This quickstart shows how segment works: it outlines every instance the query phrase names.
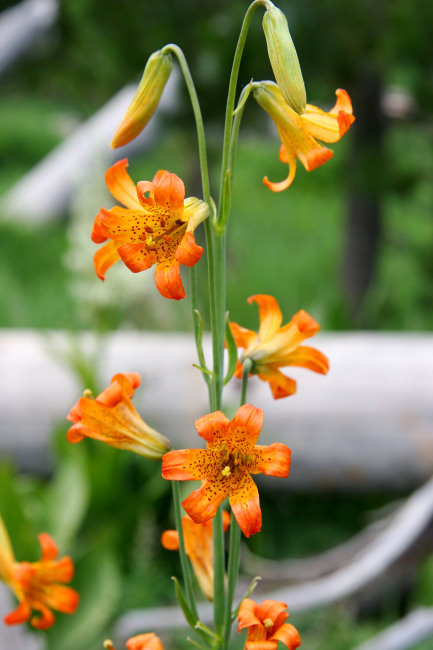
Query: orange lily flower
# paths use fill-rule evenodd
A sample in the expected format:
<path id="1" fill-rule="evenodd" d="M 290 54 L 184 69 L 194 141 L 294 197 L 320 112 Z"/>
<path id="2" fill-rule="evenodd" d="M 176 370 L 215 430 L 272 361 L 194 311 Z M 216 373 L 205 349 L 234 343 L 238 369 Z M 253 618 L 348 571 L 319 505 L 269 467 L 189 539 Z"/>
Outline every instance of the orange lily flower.
<path id="1" fill-rule="evenodd" d="M 19 601 L 18 607 L 4 618 L 4 622 L 8 625 L 24 623 L 30 619 L 33 610 L 40 612 L 41 616 L 32 616 L 31 623 L 34 627 L 40 629 L 47 629 L 52 626 L 55 620 L 53 609 L 64 613 L 73 614 L 77 608 L 79 601 L 79 595 L 75 590 L 60 583 L 70 582 L 74 573 L 74 567 L 71 559 L 68 555 L 58 559 L 58 548 L 52 539 L 47 533 L 43 533 L 38 536 L 42 551 L 41 558 L 38 562 L 17 562 L 14 557 L 9 538 L 3 523 L 0 517 L 0 579 L 10 587 Z"/>
<path id="2" fill-rule="evenodd" d="M 204 202 L 192 196 L 184 200 L 185 190 L 183 181 L 176 175 L 164 170 L 159 170 L 155 175 L 152 182 L 142 180 L 135 186 L 126 169 L 128 162 L 126 158 L 114 164 L 106 173 L 105 177 L 108 188 L 115 198 L 127 207 L 115 206 L 109 210 L 101 208 L 95 219 L 91 237 L 96 244 L 111 239 L 94 255 L 94 264 L 98 276 L 104 281 L 106 271 L 116 262 L 121 259 L 132 272 L 139 272 L 145 270 L 156 264 L 155 283 L 161 295 L 167 298 L 180 299 L 186 297 L 180 274 L 180 265 L 192 266 L 198 262 L 204 249 L 196 244 L 193 232 L 197 225 L 209 215 L 209 206 Z"/>
<path id="3" fill-rule="evenodd" d="M 348 130 L 355 119 L 353 115 L 351 101 L 347 92 L 341 88 L 336 90 L 337 100 L 335 106 L 327 113 L 315 106 L 307 104 L 303 113 L 299 114 L 291 108 L 284 98 L 279 88 L 274 82 L 264 81 L 259 84 L 254 91 L 254 97 L 262 108 L 267 111 L 275 123 L 282 142 L 279 155 L 280 161 L 289 165 L 289 173 L 285 181 L 279 182 L 270 182 L 266 176 L 263 180 L 266 186 L 274 192 L 282 191 L 290 186 L 295 176 L 296 170 L 296 158 L 299 158 L 307 171 L 311 171 L 324 163 L 333 156 L 333 152 L 319 143 L 317 139 L 327 143 L 337 142 Z"/>
<path id="4" fill-rule="evenodd" d="M 231 423 L 221 411 L 213 412 L 195 421 L 196 432 L 207 441 L 207 449 L 187 449 L 167 452 L 163 457 L 162 476 L 169 480 L 201 480 L 203 484 L 182 502 L 184 509 L 195 523 L 203 523 L 214 517 L 219 506 L 227 496 L 236 519 L 245 536 L 249 537 L 260 530 L 262 521 L 258 490 L 250 474 L 264 473 L 271 476 L 288 477 L 290 465 L 290 450 L 285 444 L 277 443 L 266 446 L 255 445 L 263 425 L 263 411 L 247 403 L 239 408 Z"/>
<path id="5" fill-rule="evenodd" d="M 296 393 L 296 382 L 279 371 L 279 367 L 296 366 L 307 368 L 321 374 L 326 374 L 329 369 L 328 359 L 317 349 L 300 345 L 303 341 L 317 333 L 321 326 L 305 311 L 301 310 L 294 315 L 289 323 L 281 327 L 282 319 L 282 313 L 275 298 L 269 295 L 257 294 L 247 299 L 249 303 L 256 302 L 259 306 L 260 325 L 258 334 L 240 326 L 234 322 L 230 324 L 231 330 L 237 346 L 245 349 L 235 372 L 235 377 L 242 378 L 242 362 L 246 359 L 250 359 L 253 365 L 251 374 L 257 374 L 260 379 L 269 383 L 274 398 L 278 399 Z"/>
<path id="6" fill-rule="evenodd" d="M 127 650 L 163 650 L 163 646 L 159 638 L 153 633 L 145 633 L 147 634 L 142 634 L 132 637 L 126 642 L 126 646 Z M 115 650 L 112 641 L 106 640 L 104 643 L 104 648 L 107 650 Z"/>
<path id="7" fill-rule="evenodd" d="M 245 645 L 245 650 L 277 650 L 279 641 L 286 646 L 288 650 L 294 650 L 301 645 L 301 638 L 296 628 L 292 625 L 285 622 L 289 616 L 286 603 L 268 599 L 264 601 L 259 605 L 249 598 L 242 600 L 238 615 L 238 632 L 247 627 L 247 639 Z"/>
<path id="8" fill-rule="evenodd" d="M 214 583 L 213 560 L 213 527 L 212 520 L 202 523 L 196 524 L 188 515 L 181 518 L 185 545 L 185 550 L 190 560 L 201 589 L 206 598 L 211 601 L 213 600 Z M 179 536 L 177 530 L 168 530 L 163 532 L 161 539 L 162 546 L 169 550 L 179 550 Z M 227 511 L 223 511 L 223 524 L 224 532 L 227 530 L 230 523 L 230 516 Z"/>
<path id="9" fill-rule="evenodd" d="M 136 373 L 119 373 L 113 376 L 110 386 L 94 399 L 87 396 L 81 397 L 68 414 L 67 419 L 75 424 L 67 431 L 67 440 L 72 443 L 79 443 L 85 436 L 102 441 L 115 448 L 128 450 L 151 459 L 160 459 L 165 452 L 171 448 L 171 444 L 166 438 L 150 427 L 143 420 L 132 404 L 131 400 L 135 390 L 140 384 L 140 375 Z"/>

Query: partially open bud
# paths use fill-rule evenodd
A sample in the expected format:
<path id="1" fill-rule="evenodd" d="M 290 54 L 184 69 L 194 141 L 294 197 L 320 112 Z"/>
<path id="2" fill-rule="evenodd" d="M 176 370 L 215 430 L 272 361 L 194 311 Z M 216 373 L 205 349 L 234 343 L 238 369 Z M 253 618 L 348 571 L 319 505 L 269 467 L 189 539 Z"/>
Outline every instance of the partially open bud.
<path id="1" fill-rule="evenodd" d="M 148 60 L 139 86 L 115 134 L 111 143 L 111 147 L 114 148 L 125 145 L 136 137 L 146 125 L 154 114 L 160 100 L 162 93 L 170 75 L 173 66 L 171 54 L 159 49 L 151 55 Z"/>
<path id="2" fill-rule="evenodd" d="M 306 93 L 303 79 L 296 50 L 289 32 L 287 21 L 285 15 L 276 7 L 272 7 L 265 12 L 263 19 L 263 27 L 267 43 L 268 54 L 275 77 L 283 96 L 291 108 L 301 115 L 305 111 L 306 101 Z"/>

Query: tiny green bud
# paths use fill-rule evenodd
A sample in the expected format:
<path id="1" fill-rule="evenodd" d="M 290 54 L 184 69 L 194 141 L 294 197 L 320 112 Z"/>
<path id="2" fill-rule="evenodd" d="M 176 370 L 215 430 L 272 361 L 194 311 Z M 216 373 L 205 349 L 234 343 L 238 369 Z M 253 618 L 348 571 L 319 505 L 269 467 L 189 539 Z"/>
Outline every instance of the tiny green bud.
<path id="1" fill-rule="evenodd" d="M 285 15 L 276 7 L 272 7 L 265 12 L 263 19 L 263 27 L 267 43 L 268 54 L 275 77 L 283 96 L 291 108 L 301 115 L 305 111 L 306 101 L 306 93 L 302 75 L 296 50 L 291 37 Z"/>
<path id="2" fill-rule="evenodd" d="M 153 115 L 157 107 L 173 66 L 171 54 L 162 50 L 158 50 L 151 55 L 148 60 L 141 80 L 137 90 L 115 134 L 111 143 L 111 147 L 114 148 L 125 145 L 132 140 L 139 134 L 149 121 Z"/>

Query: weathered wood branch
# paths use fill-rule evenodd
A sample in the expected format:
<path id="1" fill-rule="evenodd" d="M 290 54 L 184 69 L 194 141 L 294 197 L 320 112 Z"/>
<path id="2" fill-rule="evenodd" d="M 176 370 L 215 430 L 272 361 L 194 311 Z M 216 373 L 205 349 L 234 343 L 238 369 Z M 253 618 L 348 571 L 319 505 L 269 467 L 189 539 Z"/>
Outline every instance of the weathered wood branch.
<path id="1" fill-rule="evenodd" d="M 407 650 L 426 640 L 431 639 L 433 647 L 433 608 L 418 608 L 374 637 L 354 650 Z"/>
<path id="2" fill-rule="evenodd" d="M 56 0 L 23 0 L 22 2 L 1 12 L 0 17 L 0 76 L 7 70 L 10 65 L 37 42 L 55 22 L 58 12 L 58 6 Z"/>

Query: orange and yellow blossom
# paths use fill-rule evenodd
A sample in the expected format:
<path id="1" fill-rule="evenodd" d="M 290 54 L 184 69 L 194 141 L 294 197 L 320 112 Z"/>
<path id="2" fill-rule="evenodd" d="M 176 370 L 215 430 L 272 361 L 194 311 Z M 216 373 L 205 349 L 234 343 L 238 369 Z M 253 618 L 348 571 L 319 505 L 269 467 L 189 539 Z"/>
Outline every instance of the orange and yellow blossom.
<path id="1" fill-rule="evenodd" d="M 193 197 L 185 198 L 185 189 L 183 181 L 176 175 L 164 170 L 159 170 L 155 175 L 152 182 L 140 181 L 136 187 L 126 169 L 128 163 L 127 158 L 119 161 L 109 168 L 105 177 L 108 188 L 114 197 L 126 207 L 115 206 L 109 210 L 101 208 L 95 219 L 91 239 L 98 244 L 110 239 L 94 256 L 94 264 L 98 276 L 104 281 L 106 271 L 115 263 L 121 259 L 131 271 L 138 272 L 148 269 L 156 263 L 155 276 L 155 284 L 160 293 L 166 298 L 181 299 L 186 297 L 180 274 L 180 265 L 193 266 L 199 261 L 204 249 L 196 244 L 193 231 L 209 214 L 209 207 L 205 202 Z"/>
<path id="2" fill-rule="evenodd" d="M 73 589 L 60 583 L 68 583 L 73 579 L 74 567 L 71 559 L 68 555 L 58 559 L 58 548 L 50 536 L 46 533 L 41 533 L 38 537 L 42 551 L 40 560 L 36 562 L 17 562 L 14 557 L 8 534 L 0 517 L 0 579 L 9 586 L 19 601 L 18 607 L 4 618 L 4 622 L 8 625 L 26 623 L 30 618 L 33 610 L 40 612 L 40 616 L 32 616 L 31 623 L 34 627 L 40 629 L 47 629 L 53 625 L 55 618 L 52 610 L 70 614 L 74 613 L 79 603 L 79 594 Z"/>
<path id="3" fill-rule="evenodd" d="M 282 313 L 275 298 L 269 295 L 259 294 L 248 298 L 249 303 L 256 302 L 259 306 L 260 325 L 258 334 L 240 326 L 234 322 L 230 324 L 231 330 L 237 346 L 244 349 L 241 359 L 237 366 L 235 373 L 235 377 L 242 378 L 242 363 L 247 359 L 251 359 L 252 365 L 251 374 L 257 374 L 260 379 L 269 383 L 273 395 L 275 399 L 289 396 L 296 392 L 296 381 L 284 375 L 278 368 L 288 366 L 297 366 L 306 368 L 321 374 L 326 374 L 329 369 L 328 359 L 317 349 L 301 345 L 303 341 L 317 333 L 321 326 L 305 311 L 301 310 L 294 315 L 289 323 L 281 327 L 282 319 Z"/>
<path id="4" fill-rule="evenodd" d="M 268 599 L 264 601 L 259 605 L 254 601 L 247 598 L 242 601 L 240 607 L 238 615 L 238 632 L 247 627 L 247 637 L 245 645 L 245 650 L 277 650 L 279 641 L 286 646 L 288 650 L 294 650 L 301 645 L 301 638 L 296 628 L 292 625 L 285 622 L 289 616 L 286 603 Z"/>
<path id="5" fill-rule="evenodd" d="M 86 396 L 79 399 L 67 416 L 68 420 L 74 423 L 67 433 L 68 442 L 75 443 L 82 441 L 84 437 L 94 438 L 116 448 L 128 450 L 151 459 L 160 459 L 165 452 L 171 448 L 171 444 L 167 439 L 144 422 L 132 404 L 131 400 L 135 390 L 140 384 L 140 375 L 136 373 L 119 373 L 114 375 L 109 386 L 95 399 Z"/>
<path id="6" fill-rule="evenodd" d="M 126 650 L 164 650 L 161 642 L 159 638 L 153 633 L 147 633 L 145 634 L 141 634 L 130 638 L 126 643 Z M 114 646 L 111 640 L 106 640 L 104 643 L 104 648 L 107 650 L 115 650 Z"/>
<path id="7" fill-rule="evenodd" d="M 196 524 L 188 515 L 182 518 L 182 527 L 186 553 L 190 560 L 201 589 L 206 598 L 211 601 L 213 600 L 214 584 L 213 557 L 213 525 L 212 520 Z M 177 530 L 167 530 L 162 534 L 161 541 L 163 547 L 169 550 L 179 550 L 179 536 Z M 225 532 L 230 524 L 230 516 L 227 511 L 223 511 L 223 526 Z"/>
<path id="8" fill-rule="evenodd" d="M 267 187 L 275 192 L 282 191 L 290 186 L 295 176 L 297 157 L 301 161 L 307 171 L 313 170 L 327 161 L 333 156 L 333 152 L 316 140 L 328 143 L 336 142 L 346 133 L 355 119 L 353 115 L 350 97 L 344 89 L 336 89 L 337 100 L 335 106 L 327 113 L 315 106 L 307 104 L 303 113 L 299 114 L 291 108 L 282 95 L 278 85 L 269 81 L 262 81 L 255 87 L 254 96 L 261 107 L 266 110 L 275 123 L 282 142 L 279 155 L 280 161 L 289 165 L 289 173 L 285 181 L 279 182 L 270 182 L 266 176 L 263 180 Z"/>
<path id="9" fill-rule="evenodd" d="M 207 449 L 190 449 L 171 451 L 163 456 L 162 475 L 167 480 L 201 480 L 203 484 L 182 502 L 184 509 L 195 523 L 203 523 L 214 517 L 219 506 L 227 496 L 234 515 L 245 536 L 249 537 L 260 530 L 262 521 L 258 490 L 250 474 L 264 473 L 271 476 L 288 477 L 290 465 L 290 450 L 285 444 L 277 443 L 266 446 L 256 445 L 263 423 L 263 411 L 247 403 L 239 408 L 232 422 L 220 411 L 213 412 L 195 421 L 196 432 L 207 441 Z"/>

